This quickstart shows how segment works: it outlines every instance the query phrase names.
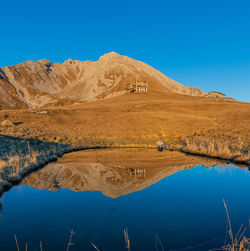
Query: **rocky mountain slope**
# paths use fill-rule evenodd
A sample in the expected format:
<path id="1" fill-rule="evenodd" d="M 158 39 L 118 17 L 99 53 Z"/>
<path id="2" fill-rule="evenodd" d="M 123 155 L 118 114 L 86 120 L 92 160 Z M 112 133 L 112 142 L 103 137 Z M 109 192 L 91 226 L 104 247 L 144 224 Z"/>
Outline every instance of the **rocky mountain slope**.
<path id="1" fill-rule="evenodd" d="M 198 157 L 189 156 L 178 152 L 165 152 L 162 154 L 150 149 L 147 150 L 143 149 L 120 149 L 118 150 L 92 150 L 75 153 L 71 153 L 62 157 L 57 163 L 51 163 L 44 168 L 30 175 L 23 180 L 21 183 L 38 189 L 46 189 L 54 191 L 61 189 L 70 189 L 74 191 L 100 191 L 105 195 L 109 197 L 114 198 L 139 191 L 144 189 L 164 178 L 177 172 L 195 167 L 198 163 L 207 166 L 211 166 L 219 163 L 214 160 Z"/>
<path id="2" fill-rule="evenodd" d="M 46 106 L 70 104 L 78 102 L 95 100 L 124 94 L 128 92 L 128 86 L 138 81 L 147 83 L 150 92 L 162 92 L 175 93 L 196 96 L 204 96 L 206 93 L 196 88 L 185 86 L 169 78 L 155 69 L 144 63 L 116 53 L 112 52 L 100 57 L 98 61 L 94 62 L 90 61 L 81 61 L 69 59 L 63 63 L 52 63 L 48 60 L 30 61 L 11 66 L 0 68 L 0 109 L 12 109 L 29 107 L 30 108 L 37 108 Z"/>

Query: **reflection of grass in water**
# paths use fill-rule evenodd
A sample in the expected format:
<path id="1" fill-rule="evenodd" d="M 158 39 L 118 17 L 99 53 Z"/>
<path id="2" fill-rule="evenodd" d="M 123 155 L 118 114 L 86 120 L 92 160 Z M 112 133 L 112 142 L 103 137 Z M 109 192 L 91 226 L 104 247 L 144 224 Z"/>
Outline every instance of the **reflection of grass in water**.
<path id="1" fill-rule="evenodd" d="M 227 230 L 226 230 L 229 234 L 230 239 L 230 243 L 226 244 L 222 247 L 217 249 L 213 249 L 211 250 L 232 251 L 250 251 L 250 238 L 245 237 L 244 235 L 245 231 L 246 233 L 247 227 L 246 228 L 242 230 L 242 225 L 234 238 L 231 223 L 227 206 L 224 199 L 223 200 L 224 206 L 226 210 L 227 220 Z M 124 230 L 124 236 L 126 247 L 127 250 L 130 251 L 131 245 L 128 233 L 128 229 L 127 226 Z M 159 246 L 161 251 L 164 251 L 164 247 L 160 239 L 156 233 L 155 237 L 156 245 L 156 251 L 158 251 L 158 244 Z M 72 229 L 70 233 L 70 236 L 69 241 L 67 244 L 66 251 L 69 251 L 70 247 L 74 245 L 73 241 L 72 243 L 73 236 L 75 233 L 73 229 Z M 16 235 L 14 235 L 17 248 L 17 251 L 20 251 L 19 244 Z M 100 249 L 91 241 L 90 243 L 95 250 L 100 251 Z M 43 251 L 42 244 L 41 240 L 40 243 L 40 251 Z M 26 243 L 25 250 L 26 251 L 28 251 L 28 243 Z M 188 248 L 179 249 L 181 250 L 190 249 L 190 247 L 186 247 Z M 192 247 L 197 247 L 202 245 L 199 244 L 195 246 Z M 249 228 L 250 226 L 250 218 L 249 220 Z"/>

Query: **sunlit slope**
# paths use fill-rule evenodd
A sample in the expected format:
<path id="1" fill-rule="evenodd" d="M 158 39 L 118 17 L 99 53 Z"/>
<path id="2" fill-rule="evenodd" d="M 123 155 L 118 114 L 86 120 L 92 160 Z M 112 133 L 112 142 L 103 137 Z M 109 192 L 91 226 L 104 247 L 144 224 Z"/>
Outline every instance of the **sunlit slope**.
<path id="1" fill-rule="evenodd" d="M 7 134 L 15 136 L 36 137 L 43 140 L 51 140 L 59 142 L 67 142 L 72 144 L 83 145 L 120 146 L 136 145 L 155 146 L 157 140 L 161 139 L 175 148 L 186 150 L 191 152 L 223 157 L 228 158 L 234 158 L 247 160 L 249 158 L 250 120 L 250 104 L 221 99 L 192 96 L 161 92 L 151 92 L 149 93 L 132 93 L 107 99 L 56 108 L 46 109 L 44 113 L 35 113 L 31 111 L 24 110 L 20 111 L 9 111 L 7 113 L 12 121 L 22 122 L 24 123 L 11 127 L 1 127 L 1 132 Z M 1 112 L 2 117 L 6 112 Z"/>
<path id="2" fill-rule="evenodd" d="M 142 82 L 148 85 L 150 92 L 158 91 L 171 93 L 171 92 L 188 95 L 197 96 L 206 95 L 206 93 L 196 88 L 185 86 L 171 79 L 152 67 L 144 63 L 125 56 L 121 56 L 113 51 L 100 57 L 98 61 L 94 62 L 90 61 L 68 60 L 63 63 L 52 63 L 48 60 L 30 61 L 11 66 L 0 68 L 0 109 L 4 109 L 9 108 L 13 109 L 23 107 L 35 108 L 47 106 L 56 106 L 74 103 L 84 101 L 90 101 L 126 94 L 130 85 L 137 82 Z"/>

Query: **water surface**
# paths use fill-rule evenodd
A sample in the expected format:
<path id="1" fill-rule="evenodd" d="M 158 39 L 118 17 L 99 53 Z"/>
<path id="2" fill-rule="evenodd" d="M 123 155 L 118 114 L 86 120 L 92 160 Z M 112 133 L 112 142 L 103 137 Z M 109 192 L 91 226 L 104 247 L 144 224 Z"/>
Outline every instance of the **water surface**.
<path id="1" fill-rule="evenodd" d="M 156 250 L 156 233 L 164 246 L 165 250 L 206 250 L 224 245 L 226 226 L 226 215 L 222 200 L 224 198 L 227 203 L 233 227 L 236 233 L 241 224 L 247 225 L 250 217 L 250 173 L 247 168 L 219 162 L 215 160 L 196 157 L 174 152 L 165 152 L 160 153 L 153 150 L 93 150 L 74 153 L 66 155 L 56 163 L 51 164 L 27 177 L 20 185 L 13 188 L 3 195 L 0 223 L 0 250 L 16 250 L 14 236 L 16 234 L 22 250 L 28 241 L 30 250 L 39 250 L 39 241 L 43 242 L 43 250 L 66 250 L 71 229 L 74 229 L 73 245 L 69 250 L 95 250 L 91 245 L 91 241 L 97 245 L 101 250 L 126 250 L 123 234 L 123 228 L 128 228 L 131 245 L 131 250 Z"/>

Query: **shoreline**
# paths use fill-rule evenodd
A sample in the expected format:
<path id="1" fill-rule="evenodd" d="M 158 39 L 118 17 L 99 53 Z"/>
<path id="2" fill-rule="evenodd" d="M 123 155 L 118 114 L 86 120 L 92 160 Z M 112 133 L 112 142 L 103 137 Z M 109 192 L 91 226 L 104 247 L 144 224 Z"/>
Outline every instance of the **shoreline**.
<path id="1" fill-rule="evenodd" d="M 250 168 L 250 162 L 248 161 L 242 161 L 236 160 L 233 158 L 225 158 L 217 156 L 217 157 L 209 155 L 198 153 L 189 152 L 184 150 L 175 150 L 186 154 L 187 154 L 195 156 L 198 156 L 208 158 L 216 159 L 226 161 L 230 163 L 236 164 L 240 164 L 245 166 L 249 168 Z"/>
<path id="2" fill-rule="evenodd" d="M 5 179 L 5 180 L 0 181 L 0 197 L 1 197 L 3 193 L 7 191 L 12 187 L 18 184 L 26 177 L 33 172 L 43 168 L 44 167 L 48 164 L 51 163 L 56 162 L 59 158 L 68 153 L 80 151 L 95 149 L 101 149 L 101 147 L 96 146 L 98 147 L 77 147 L 73 148 L 67 147 L 66 148 L 59 151 L 54 154 L 45 156 L 45 157 L 38 156 L 37 160 L 34 164 L 33 162 L 28 164 L 28 167 L 22 169 L 21 171 L 14 175 Z"/>
<path id="3" fill-rule="evenodd" d="M 27 167 L 20 170 L 19 172 L 12 176 L 2 180 L 0 183 L 0 196 L 2 196 L 4 192 L 8 191 L 12 187 L 19 184 L 22 180 L 30 174 L 44 167 L 48 164 L 56 161 L 65 154 L 75 152 L 89 150 L 114 149 L 157 149 L 157 146 L 129 145 L 117 146 L 111 147 L 113 146 L 93 146 L 91 147 L 87 146 L 83 146 L 71 147 L 68 145 L 57 151 L 53 154 L 49 154 L 43 157 L 41 156 L 37 156 L 35 164 L 34 162 L 29 163 Z M 178 149 L 174 149 L 168 148 L 170 149 L 164 149 L 164 151 L 176 151 L 184 153 L 189 155 L 198 156 L 206 158 L 216 159 L 225 161 L 229 164 L 230 163 L 239 164 L 243 165 L 250 170 L 250 165 L 249 161 L 240 161 L 233 159 L 212 156 L 204 154 L 189 152 L 184 150 Z"/>

